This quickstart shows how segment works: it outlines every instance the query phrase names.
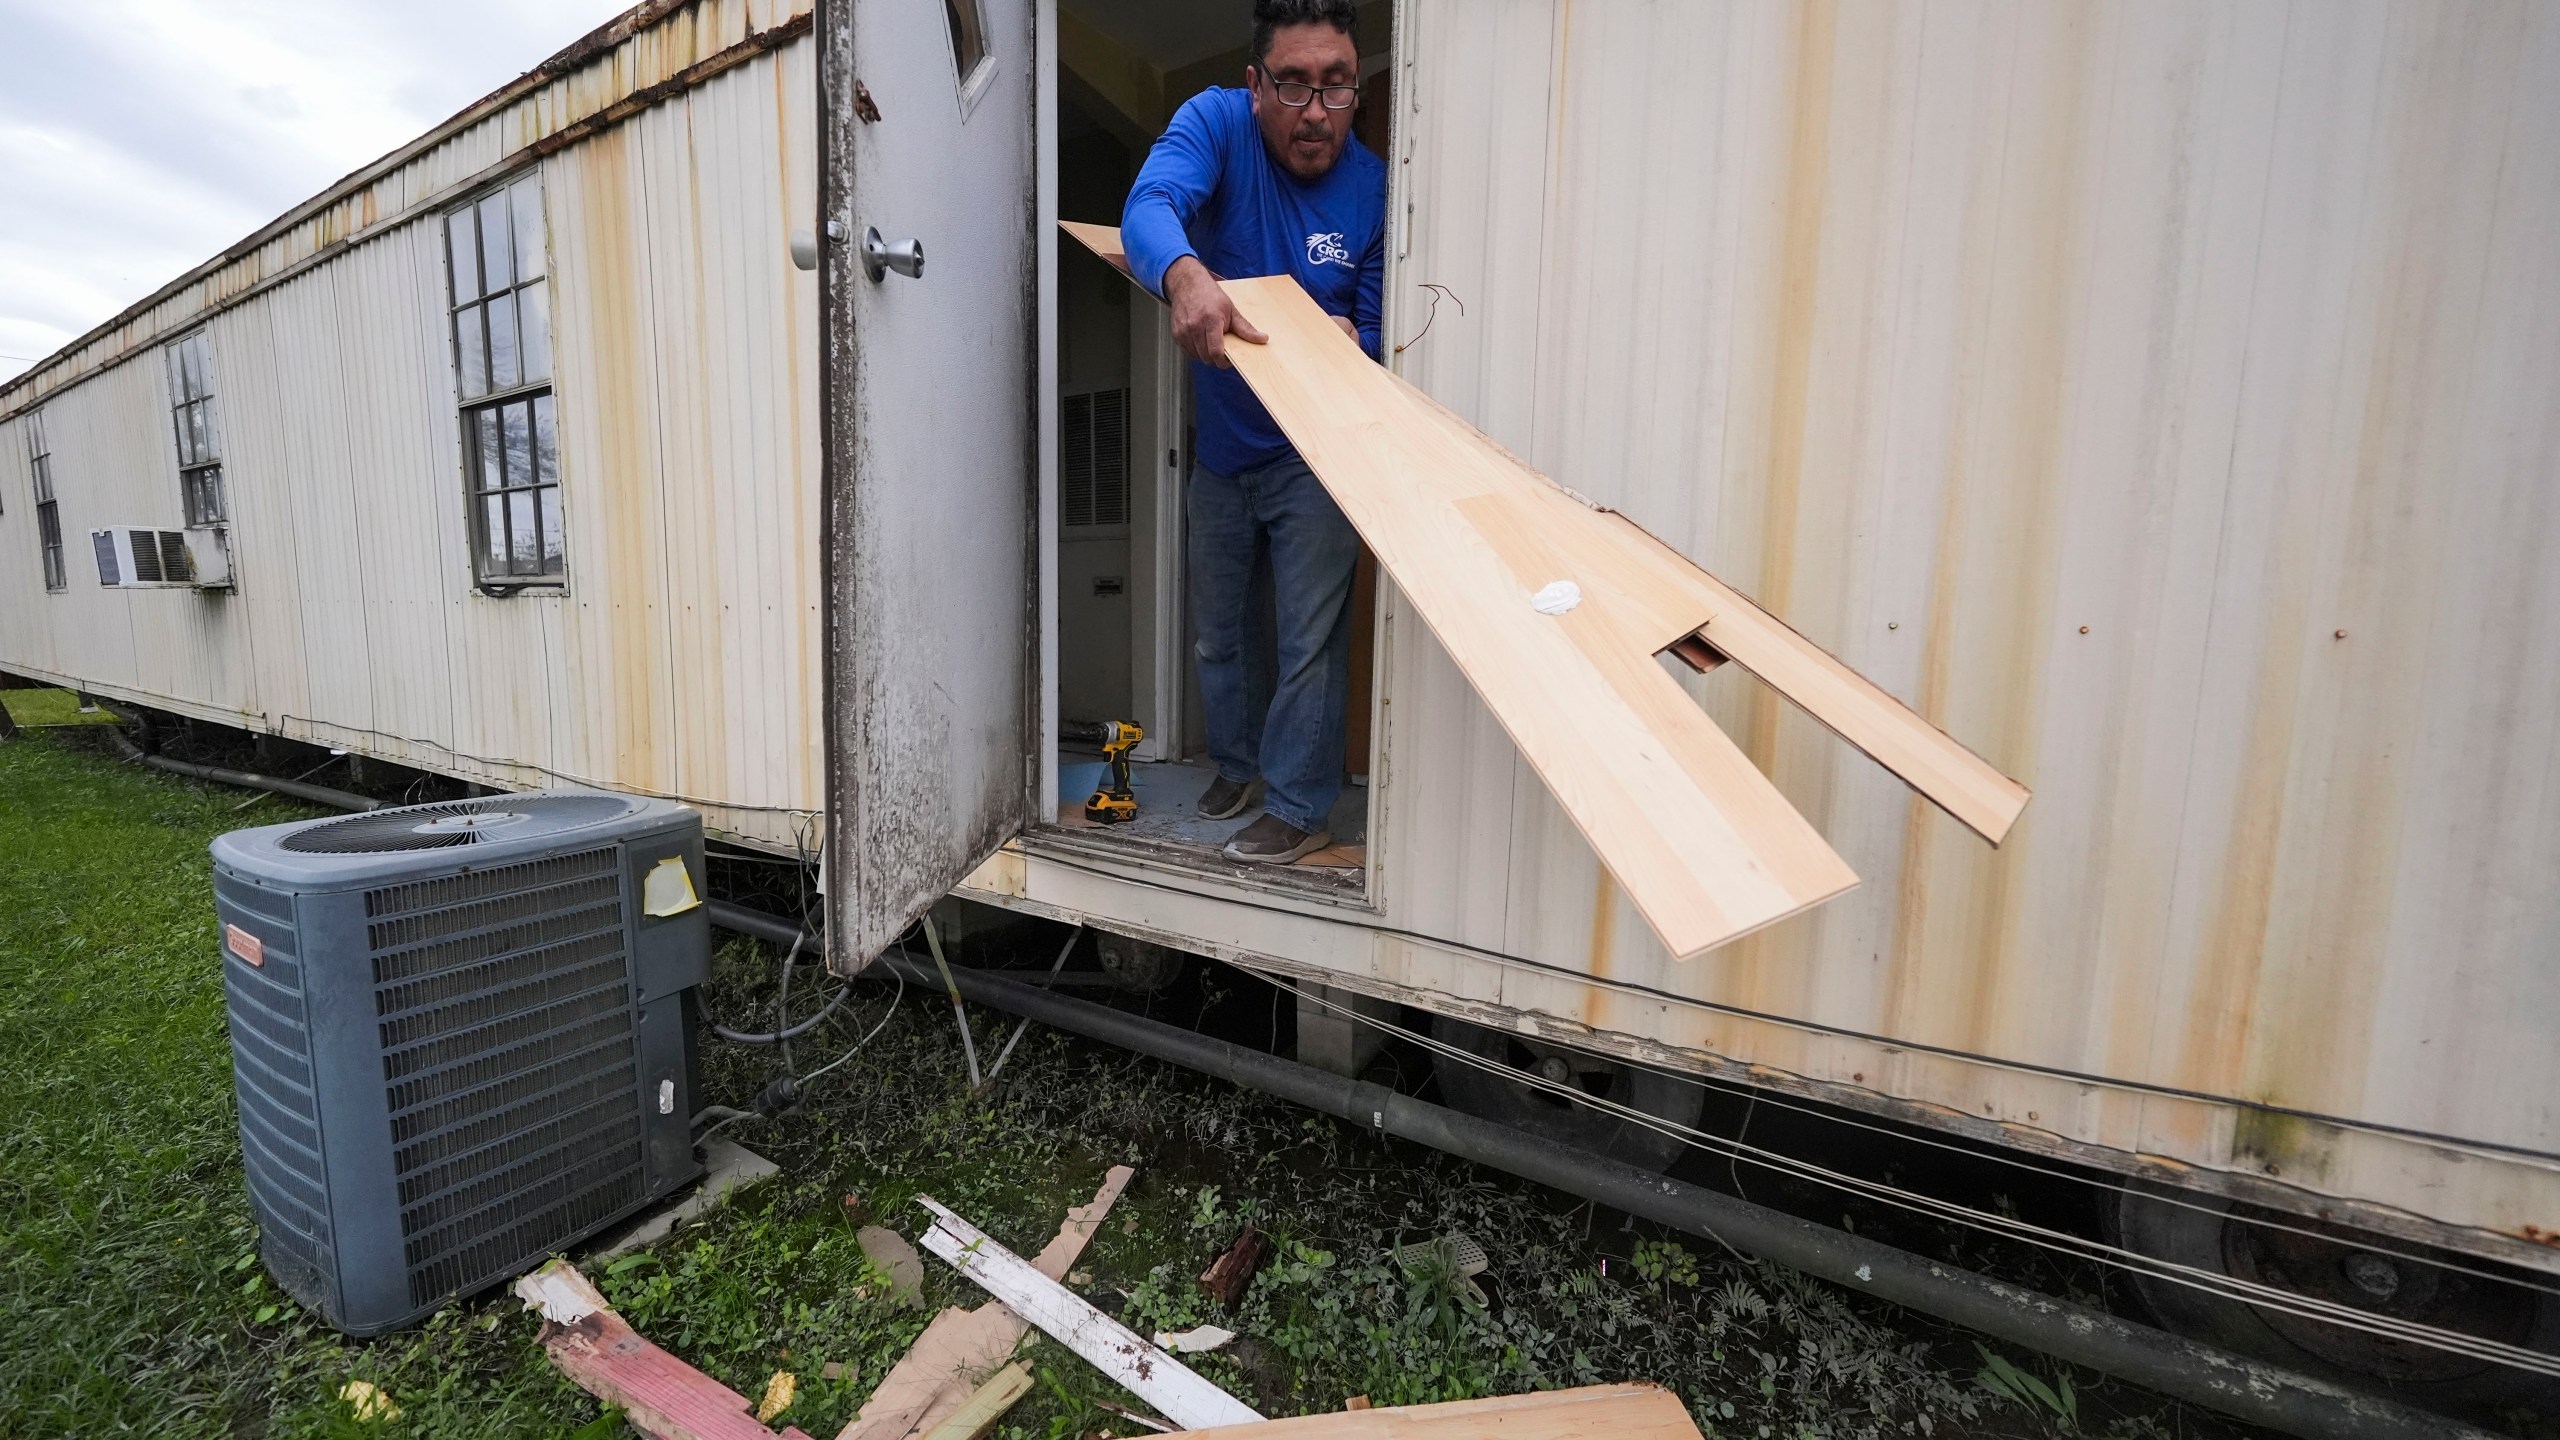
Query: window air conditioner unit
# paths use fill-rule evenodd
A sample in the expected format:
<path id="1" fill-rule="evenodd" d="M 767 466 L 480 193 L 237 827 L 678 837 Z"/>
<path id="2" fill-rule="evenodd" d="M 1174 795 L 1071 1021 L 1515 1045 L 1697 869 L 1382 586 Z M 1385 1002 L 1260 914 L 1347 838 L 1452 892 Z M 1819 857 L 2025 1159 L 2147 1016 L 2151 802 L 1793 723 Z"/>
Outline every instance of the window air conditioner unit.
<path id="1" fill-rule="evenodd" d="M 101 585 L 112 588 L 153 588 L 182 587 L 228 589 L 233 585 L 227 531 L 221 527 L 175 530 L 140 527 L 113 527 L 90 532 Z"/>
<path id="2" fill-rule="evenodd" d="M 195 584 L 202 589 L 230 589 L 234 585 L 227 526 L 190 527 L 184 534 Z"/>
<path id="3" fill-rule="evenodd" d="M 114 527 L 91 531 L 101 586 L 113 588 L 152 588 L 168 586 L 194 586 L 196 574 L 185 531 L 132 527 Z"/>
<path id="4" fill-rule="evenodd" d="M 211 846 L 245 1170 L 266 1268 L 281 1288 L 339 1330 L 370 1336 L 411 1323 L 660 1200 L 701 1174 L 689 1134 L 695 1087 L 694 988 L 707 977 L 710 930 L 696 893 L 705 862 L 700 816 L 680 804 L 566 789 L 407 807 L 230 833 Z"/>

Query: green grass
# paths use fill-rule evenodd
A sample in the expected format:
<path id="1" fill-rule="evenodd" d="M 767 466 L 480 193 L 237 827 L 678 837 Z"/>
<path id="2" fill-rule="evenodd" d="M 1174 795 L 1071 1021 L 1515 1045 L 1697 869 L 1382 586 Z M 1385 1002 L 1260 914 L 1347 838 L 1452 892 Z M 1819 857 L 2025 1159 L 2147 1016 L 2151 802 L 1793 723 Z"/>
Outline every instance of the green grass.
<path id="1" fill-rule="evenodd" d="M 26 727 L 73 725 L 112 724 L 116 718 L 102 709 L 86 714 L 80 712 L 78 696 L 66 689 L 34 689 L 30 690 L 0 690 L 0 701 L 18 725 Z"/>
<path id="2" fill-rule="evenodd" d="M 1078 1267 L 1077 1287 L 1143 1331 L 1216 1320 L 1246 1337 L 1198 1366 L 1270 1414 L 1337 1407 L 1353 1393 L 1391 1404 L 1641 1376 L 1673 1385 L 1711 1436 L 2035 1435 L 2054 1422 L 1976 1381 L 1981 1359 L 1968 1338 L 1778 1269 L 1632 1230 L 1545 1192 L 1158 1064 L 1035 1029 L 988 1096 L 970 1099 L 947 1005 L 869 984 L 828 1031 L 802 1044 L 802 1065 L 833 1056 L 888 1014 L 872 1046 L 814 1085 L 806 1112 L 731 1132 L 783 1165 L 782 1177 L 597 1277 L 639 1330 L 751 1397 L 779 1367 L 803 1382 L 788 1422 L 831 1436 L 938 1307 L 985 1297 L 928 1257 L 925 1310 L 898 1307 L 853 1239 L 863 1222 L 920 1234 L 916 1194 L 932 1194 L 1016 1249 L 1036 1249 L 1115 1161 L 1137 1165 L 1138 1178 Z M 370 1342 L 344 1340 L 302 1314 L 261 1276 L 241 1177 L 205 846 L 221 830 L 311 813 L 122 766 L 63 733 L 0 745 L 0 1204 L 0 1436 L 603 1436 L 616 1428 L 540 1355 L 532 1319 L 503 1294 L 448 1308 L 422 1329 Z M 1068 1440 L 1135 1429 L 1101 1405 L 1122 1397 L 1079 1359 L 1045 1341 L 1030 1350 L 1041 1384 L 1005 1421 L 1008 1440 Z M 1202 1300 L 1192 1280 L 1249 1217 L 1278 1239 L 1278 1254 L 1233 1314 Z M 1486 1307 L 1438 1275 L 1392 1262 L 1394 1244 L 1457 1231 L 1475 1237 L 1494 1258 Z M 735 1014 L 769 995 L 770 958 L 743 941 L 725 951 L 709 998 Z M 708 1098 L 742 1104 L 770 1072 L 772 1057 L 714 1044 L 706 1053 Z M 2118 1387 L 2119 1434 L 2227 1433 Z M 397 1419 L 358 1421 L 338 1393 L 353 1378 L 378 1384 L 399 1408 Z M 974 1020 L 989 1050 L 1008 1023 L 983 1011 Z M 2076 1377 L 2084 1415 L 2109 1387 Z"/>

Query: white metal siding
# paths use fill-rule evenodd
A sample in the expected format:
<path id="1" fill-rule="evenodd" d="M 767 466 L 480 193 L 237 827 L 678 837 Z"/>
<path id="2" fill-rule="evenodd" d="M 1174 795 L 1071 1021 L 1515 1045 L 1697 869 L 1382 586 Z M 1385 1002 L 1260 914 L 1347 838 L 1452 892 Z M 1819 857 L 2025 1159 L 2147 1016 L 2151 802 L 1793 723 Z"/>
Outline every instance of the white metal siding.
<path id="1" fill-rule="evenodd" d="M 440 222 L 434 211 L 380 231 L 209 319 L 239 590 L 230 596 L 98 588 L 86 531 L 107 524 L 178 525 L 180 505 L 160 364 L 111 362 L 44 400 L 72 584 L 64 596 L 41 592 L 21 419 L 0 423 L 12 451 L 0 552 L 0 668 L 25 668 L 218 718 L 505 785 L 588 782 L 703 799 L 715 829 L 777 846 L 815 842 L 821 778 L 814 277 L 790 267 L 786 236 L 815 215 L 814 46 L 791 43 L 539 161 L 549 221 L 568 591 L 488 598 L 472 588 Z M 533 123 L 501 117 L 476 126 L 375 183 L 376 193 L 434 195 L 497 164 L 504 126 Z M 624 64 L 571 89 L 632 78 Z M 610 103 L 603 93 L 577 97 L 577 114 Z"/>
<path id="2" fill-rule="evenodd" d="M 1418 623 L 1393 611 L 1382 880 L 1390 923 L 1778 1017 L 2072 1071 L 2533 1149 L 2560 1152 L 2560 998 L 2546 981 L 2560 942 L 2560 620 L 2560 405 L 2560 12 L 2523 4 L 2321 4 L 1457 5 L 1420 0 L 1405 187 L 1415 207 L 1398 300 L 1403 335 L 1419 330 L 1421 281 L 1456 292 L 1403 370 L 1559 480 L 1629 513 L 2036 787 L 2011 843 L 1994 853 L 1731 666 L 1694 688 L 1866 879 L 1861 891 L 1697 963 L 1670 963 Z M 2290 1150 L 2285 1127 L 2091 1090 L 2077 1115 L 2007 1113 L 1998 1071 L 1949 1080 L 1923 1087 L 1861 1072 L 1857 1083 L 2096 1141 L 2334 1183 L 2347 1162 Z M 1727 1021 L 1511 972 L 1492 999 L 1821 1077 L 1872 1061 L 1793 1026 Z M 2550 1227 L 2560 1184 L 2510 1199 Z M 1483 990 L 1494 969 L 1409 978 Z"/>

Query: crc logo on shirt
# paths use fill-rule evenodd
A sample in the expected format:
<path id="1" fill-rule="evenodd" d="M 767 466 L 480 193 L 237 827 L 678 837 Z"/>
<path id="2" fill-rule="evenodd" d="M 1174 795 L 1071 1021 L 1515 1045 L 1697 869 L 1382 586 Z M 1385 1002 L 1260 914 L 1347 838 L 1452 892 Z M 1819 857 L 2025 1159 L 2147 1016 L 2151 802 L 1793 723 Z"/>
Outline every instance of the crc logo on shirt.
<path id="1" fill-rule="evenodd" d="M 1305 240 L 1306 258 L 1309 265 L 1335 264 L 1351 268 L 1356 263 L 1343 243 L 1343 232 L 1309 233 Z"/>

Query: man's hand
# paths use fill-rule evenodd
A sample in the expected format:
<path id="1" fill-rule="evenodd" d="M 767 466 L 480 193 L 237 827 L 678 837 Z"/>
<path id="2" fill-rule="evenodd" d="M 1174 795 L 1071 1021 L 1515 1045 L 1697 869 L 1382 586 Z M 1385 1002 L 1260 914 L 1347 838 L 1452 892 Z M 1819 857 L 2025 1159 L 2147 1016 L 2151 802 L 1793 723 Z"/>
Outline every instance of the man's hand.
<path id="1" fill-rule="evenodd" d="M 1355 322 L 1349 317 L 1338 315 L 1328 316 L 1356 345 L 1360 339 Z"/>
<path id="2" fill-rule="evenodd" d="M 1180 347 L 1192 357 L 1216 368 L 1230 368 L 1224 350 L 1228 334 L 1252 344 L 1267 343 L 1267 336 L 1244 318 L 1204 265 L 1194 256 L 1183 256 L 1167 270 L 1163 284 L 1172 312 L 1173 333 Z"/>

